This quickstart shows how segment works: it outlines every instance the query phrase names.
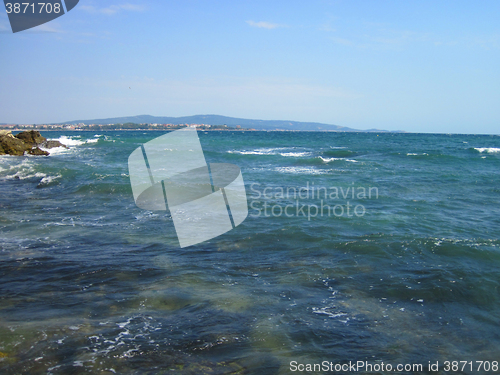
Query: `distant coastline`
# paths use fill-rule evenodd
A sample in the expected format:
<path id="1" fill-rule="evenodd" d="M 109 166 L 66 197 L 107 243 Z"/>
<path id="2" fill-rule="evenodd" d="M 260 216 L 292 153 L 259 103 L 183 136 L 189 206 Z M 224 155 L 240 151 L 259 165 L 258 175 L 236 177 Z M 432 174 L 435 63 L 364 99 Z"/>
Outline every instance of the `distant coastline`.
<path id="1" fill-rule="evenodd" d="M 191 126 L 196 126 L 198 130 L 207 131 L 262 131 L 255 129 L 249 129 L 240 127 L 218 126 L 205 126 L 196 124 L 176 125 L 167 124 L 169 125 L 152 126 L 152 124 L 116 124 L 112 125 L 106 124 L 97 124 L 77 126 L 64 124 L 65 125 L 26 125 L 0 125 L 0 129 L 15 131 L 35 130 L 42 131 L 156 131 L 175 130 Z"/>
<path id="2" fill-rule="evenodd" d="M 29 129 L 44 130 L 116 130 L 173 130 L 188 126 L 196 126 L 199 130 L 208 131 L 307 131 L 332 132 L 370 132 L 405 133 L 405 131 L 391 131 L 376 129 L 361 130 L 330 124 L 282 120 L 261 120 L 237 118 L 217 115 L 199 115 L 180 117 L 167 117 L 161 116 L 139 115 L 140 116 L 119 117 L 103 119 L 67 121 L 62 123 L 30 124 L 0 124 L 0 128 L 12 130 L 24 130 Z"/>
<path id="3" fill-rule="evenodd" d="M 131 129 L 115 127 L 117 128 L 95 128 L 87 127 L 75 129 L 62 127 L 54 128 L 44 128 L 33 125 L 26 125 L 26 127 L 8 127 L 0 124 L 0 129 L 4 129 L 12 131 L 20 131 L 34 130 L 46 132 L 56 132 L 67 131 L 72 132 L 95 131 L 171 131 L 180 129 L 185 127 L 169 127 L 143 128 Z M 224 128 L 205 128 L 197 127 L 197 130 L 212 132 L 218 131 L 229 132 L 281 132 L 288 133 L 309 132 L 342 133 L 367 133 L 369 132 L 362 130 L 343 131 L 341 130 L 297 130 L 275 129 L 253 129 L 228 127 Z M 381 130 L 379 132 L 371 131 L 368 133 L 409 133 L 405 131 L 395 131 L 393 132 Z M 187 125 L 191 127 L 195 125 Z"/>
<path id="4" fill-rule="evenodd" d="M 184 128 L 182 127 L 172 127 L 164 128 L 160 127 L 154 128 L 139 128 L 135 129 L 119 128 L 89 128 L 91 127 L 74 129 L 61 127 L 59 128 L 43 128 L 32 125 L 28 125 L 25 127 L 5 127 L 0 124 L 0 129 L 4 129 L 12 131 L 19 131 L 34 130 L 46 132 L 57 132 L 66 131 L 73 132 L 96 131 L 170 131 Z M 345 133 L 348 131 L 334 130 L 297 130 L 275 129 L 258 129 L 236 128 L 231 127 L 223 128 L 203 128 L 197 127 L 197 130 L 212 132 L 218 131 L 229 132 L 288 132 L 292 133 L 305 132 L 316 132 L 339 133 Z M 348 133 L 366 133 L 366 131 L 360 130 L 353 130 Z M 404 131 L 392 132 L 394 133 L 409 133 Z M 390 132 L 381 130 L 380 133 L 392 133 Z M 188 126 L 194 126 L 193 124 Z"/>

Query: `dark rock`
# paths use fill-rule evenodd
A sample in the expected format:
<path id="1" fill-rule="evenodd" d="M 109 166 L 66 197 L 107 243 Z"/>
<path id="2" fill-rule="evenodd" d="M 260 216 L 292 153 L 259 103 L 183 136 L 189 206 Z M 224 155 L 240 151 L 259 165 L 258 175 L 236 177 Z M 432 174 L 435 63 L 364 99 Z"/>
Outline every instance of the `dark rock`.
<path id="1" fill-rule="evenodd" d="M 40 132 L 33 130 L 29 131 L 24 131 L 15 135 L 15 137 L 32 146 L 34 145 L 38 145 L 46 141 L 45 137 L 41 136 Z"/>
<path id="2" fill-rule="evenodd" d="M 59 147 L 63 147 L 68 149 L 69 147 L 56 140 L 48 140 L 44 142 L 39 146 L 48 149 Z"/>
<path id="3" fill-rule="evenodd" d="M 29 131 L 24 131 L 14 136 L 9 130 L 0 130 L 0 155 L 4 155 L 4 154 L 20 156 L 27 154 L 34 155 L 42 155 L 46 156 L 50 153 L 39 148 L 39 146 L 48 149 L 58 147 L 68 147 L 58 141 L 54 140 L 49 141 L 38 132 L 33 130 Z"/>
<path id="4" fill-rule="evenodd" d="M 0 137 L 0 154 L 4 154 L 20 156 L 24 155 L 25 151 L 28 151 L 32 149 L 32 144 L 28 144 L 24 142 L 20 139 L 15 137 L 11 134 L 7 134 Z"/>
<path id="5" fill-rule="evenodd" d="M 48 156 L 49 154 L 49 152 L 39 149 L 41 148 L 35 147 L 28 151 L 28 154 L 33 155 L 44 156 Z"/>

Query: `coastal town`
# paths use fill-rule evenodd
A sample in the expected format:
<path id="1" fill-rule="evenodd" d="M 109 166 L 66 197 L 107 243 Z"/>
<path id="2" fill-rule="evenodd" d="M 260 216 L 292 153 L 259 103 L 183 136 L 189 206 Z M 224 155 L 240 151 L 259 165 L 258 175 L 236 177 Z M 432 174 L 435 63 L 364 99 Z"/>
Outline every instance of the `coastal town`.
<path id="1" fill-rule="evenodd" d="M 239 125 L 235 126 L 221 125 L 197 124 L 174 124 L 144 123 L 130 123 L 100 124 L 86 124 L 82 123 L 74 124 L 0 124 L 0 129 L 15 131 L 20 131 L 29 129 L 49 131 L 54 130 L 71 130 L 75 131 L 96 130 L 173 130 L 183 128 L 189 126 L 196 126 L 197 129 L 205 131 L 254 131 L 257 129 L 249 128 L 244 128 Z"/>

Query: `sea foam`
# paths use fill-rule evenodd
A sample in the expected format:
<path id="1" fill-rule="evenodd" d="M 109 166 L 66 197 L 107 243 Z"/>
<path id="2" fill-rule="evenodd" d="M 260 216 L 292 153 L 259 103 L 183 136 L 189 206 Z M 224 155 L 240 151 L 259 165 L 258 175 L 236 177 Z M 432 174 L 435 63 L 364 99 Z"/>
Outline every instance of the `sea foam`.
<path id="1" fill-rule="evenodd" d="M 485 152 L 488 153 L 498 153 L 500 152 L 500 148 L 495 148 L 491 147 L 489 148 L 475 148 L 475 150 L 479 151 L 481 153 Z"/>

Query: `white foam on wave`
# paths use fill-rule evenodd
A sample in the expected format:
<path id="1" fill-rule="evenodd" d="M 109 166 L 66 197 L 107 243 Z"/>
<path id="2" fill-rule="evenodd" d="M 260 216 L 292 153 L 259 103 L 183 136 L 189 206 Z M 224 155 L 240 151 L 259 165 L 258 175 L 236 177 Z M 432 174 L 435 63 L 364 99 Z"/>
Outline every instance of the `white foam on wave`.
<path id="1" fill-rule="evenodd" d="M 2 168 L 1 172 L 3 172 L 1 178 L 7 180 L 34 180 L 39 179 L 39 185 L 45 185 L 49 184 L 62 176 L 60 174 L 54 175 L 49 175 L 45 173 L 35 170 L 36 164 L 32 161 L 37 159 L 35 156 L 28 158 L 24 158 L 21 163 L 15 162 L 20 159 L 13 159 L 9 160 L 17 163 L 11 165 L 7 168 Z M 3 174 L 6 172 L 6 175 Z"/>
<path id="2" fill-rule="evenodd" d="M 500 152 L 500 148 L 495 148 L 491 147 L 489 148 L 475 148 L 475 150 L 479 151 L 481 153 L 485 152 L 488 153 L 498 153 Z"/>
<path id="3" fill-rule="evenodd" d="M 405 155 L 410 156 L 420 156 L 429 155 L 426 153 L 419 153 L 421 154 L 417 153 L 408 153 Z"/>
<path id="4" fill-rule="evenodd" d="M 28 170 L 29 171 L 19 171 L 12 175 L 5 176 L 6 179 L 17 179 L 21 180 L 37 178 L 44 178 L 48 176 L 44 173 L 40 172 L 32 173 Z"/>
<path id="5" fill-rule="evenodd" d="M 310 154 L 309 152 L 305 152 L 289 151 L 297 148 L 294 147 L 280 147 L 276 148 L 259 148 L 252 150 L 246 150 L 242 151 L 236 150 L 232 150 L 226 151 L 229 153 L 245 155 L 279 155 L 287 157 L 297 157 L 306 156 Z"/>
<path id="6" fill-rule="evenodd" d="M 85 144 L 98 143 L 101 136 L 102 135 L 95 135 L 94 138 L 89 139 L 85 140 L 86 139 L 81 139 L 81 136 L 67 136 L 63 135 L 56 139 L 53 139 L 67 146 L 80 146 Z"/>
<path id="7" fill-rule="evenodd" d="M 244 155 L 272 155 L 276 154 L 276 149 L 257 149 L 253 150 L 245 151 L 232 150 L 228 151 L 228 153 L 232 153 Z"/>
<path id="8" fill-rule="evenodd" d="M 335 318 L 345 316 L 349 315 L 347 313 L 339 312 L 334 312 L 330 311 L 333 309 L 331 307 L 327 307 L 319 308 L 313 307 L 312 310 L 313 313 L 318 314 L 322 314 L 326 315 L 331 318 Z"/>
<path id="9" fill-rule="evenodd" d="M 321 156 L 318 157 L 324 162 L 327 163 L 334 161 L 344 161 L 357 163 L 358 161 L 353 159 L 337 158 L 334 157 L 330 158 L 325 158 Z"/>
<path id="10" fill-rule="evenodd" d="M 76 137 L 72 137 L 64 136 L 65 135 L 53 140 L 56 140 L 67 146 L 77 146 L 85 144 L 85 141 L 84 141 L 80 139 L 76 139 L 74 138 L 78 138 L 81 136 Z"/>
<path id="11" fill-rule="evenodd" d="M 52 176 L 46 176 L 42 178 L 38 185 L 41 186 L 48 185 L 50 184 L 59 178 L 60 178 L 63 176 L 59 174 L 58 175 Z"/>
<path id="12" fill-rule="evenodd" d="M 46 148 L 40 147 L 41 150 L 49 152 L 49 156 L 66 153 L 70 150 L 69 149 L 65 147 Z"/>
<path id="13" fill-rule="evenodd" d="M 301 157 L 310 155 L 310 153 L 308 152 L 288 152 L 284 153 L 280 153 L 281 156 L 288 157 Z"/>
<path id="14" fill-rule="evenodd" d="M 326 170 L 321 170 L 313 168 L 301 167 L 276 167 L 274 170 L 281 173 L 303 174 L 327 174 L 330 172 Z"/>

